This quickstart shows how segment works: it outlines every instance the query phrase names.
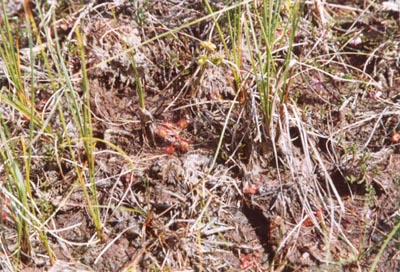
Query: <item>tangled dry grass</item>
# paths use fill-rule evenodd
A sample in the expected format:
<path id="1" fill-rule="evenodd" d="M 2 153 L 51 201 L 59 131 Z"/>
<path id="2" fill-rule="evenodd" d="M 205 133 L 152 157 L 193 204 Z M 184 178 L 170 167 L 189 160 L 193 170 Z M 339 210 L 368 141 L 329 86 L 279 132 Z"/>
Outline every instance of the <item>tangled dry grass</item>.
<path id="1" fill-rule="evenodd" d="M 266 79 L 276 83 L 270 97 L 274 100 L 271 125 L 266 125 L 258 84 L 260 75 L 252 72 L 252 49 L 244 42 L 240 45 L 242 89 L 237 89 L 234 66 L 228 59 L 215 22 L 202 1 L 149 1 L 77 1 L 30 5 L 33 13 L 56 11 L 55 29 L 59 35 L 44 43 L 45 53 L 52 54 L 52 42 L 59 43 L 78 103 L 85 108 L 82 66 L 87 68 L 89 100 L 93 134 L 95 166 L 94 179 L 104 237 L 99 236 L 84 192 L 91 185 L 79 186 L 79 173 L 89 182 L 89 158 L 66 97 L 70 91 L 60 74 L 56 74 L 57 90 L 53 90 L 37 48 L 35 86 L 30 83 L 29 48 L 26 36 L 20 38 L 21 65 L 26 68 L 25 87 L 35 89 L 34 106 L 52 129 L 52 133 L 38 130 L 30 141 L 32 155 L 28 178 L 32 191 L 30 200 L 40 224 L 31 221 L 30 251 L 25 253 L 22 264 L 12 254 L 19 252 L 12 193 L 2 180 L 1 265 L 3 270 L 101 271 L 368 271 L 377 259 L 380 271 L 395 271 L 399 269 L 398 232 L 384 245 L 384 241 L 399 222 L 400 98 L 396 87 L 400 83 L 399 34 L 399 13 L 381 10 L 382 4 L 376 1 L 338 1 L 334 3 L 319 1 L 304 4 L 295 39 L 286 99 L 278 100 L 278 90 L 285 82 L 280 82 L 290 31 L 281 27 L 273 53 L 277 64 L 277 77 Z M 12 104 L 2 99 L 0 108 L 3 125 L 9 129 L 9 139 L 29 138 L 31 121 Z M 14 91 L 5 67 L 1 79 L 3 98 Z M 86 60 L 84 65 L 78 51 L 76 28 L 81 28 Z M 44 230 L 55 258 L 51 259 L 36 229 Z M 24 165 L 23 141 L 15 141 L 15 158 Z M 219 11 L 234 4 L 224 1 L 210 1 L 213 10 Z M 222 26 L 229 24 L 226 12 L 215 14 Z M 139 87 L 144 89 L 145 108 L 140 106 Z M 6 161 L 3 157 L 0 175 L 6 181 Z M 72 150 L 67 148 L 67 135 L 73 140 Z M 17 23 L 21 18 L 16 11 L 11 17 Z M 44 22 L 37 17 L 37 25 L 44 31 Z M 243 16 L 256 17 L 243 8 Z M 226 39 L 228 46 L 233 48 L 234 41 Z M 51 66 L 55 71 L 58 65 L 55 61 Z"/>

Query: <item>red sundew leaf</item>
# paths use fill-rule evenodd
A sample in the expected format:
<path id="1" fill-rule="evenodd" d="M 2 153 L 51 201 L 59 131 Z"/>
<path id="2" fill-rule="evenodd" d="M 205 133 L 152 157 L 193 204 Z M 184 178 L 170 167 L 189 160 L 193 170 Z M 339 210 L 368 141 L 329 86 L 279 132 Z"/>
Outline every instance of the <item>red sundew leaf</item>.
<path id="1" fill-rule="evenodd" d="M 160 127 L 155 131 L 156 135 L 165 140 L 169 134 L 167 129 L 163 127 Z"/>
<path id="2" fill-rule="evenodd" d="M 394 143 L 400 143 L 400 132 L 395 132 L 397 133 L 393 133 L 391 137 L 391 141 Z"/>
<path id="3" fill-rule="evenodd" d="M 181 129 L 186 129 L 188 127 L 189 123 L 190 122 L 186 119 L 183 118 L 181 119 L 177 122 L 177 124 Z"/>
<path id="4" fill-rule="evenodd" d="M 303 221 L 302 226 L 306 227 L 310 227 L 313 226 L 313 223 L 311 218 L 307 216 L 307 218 Z"/>
<path id="5" fill-rule="evenodd" d="M 183 152 L 187 152 L 189 150 L 190 144 L 188 141 L 178 138 L 177 140 L 178 142 L 178 146 L 179 150 Z"/>
<path id="6" fill-rule="evenodd" d="M 255 194 L 258 192 L 259 186 L 252 184 L 248 186 L 243 189 L 243 192 L 246 194 L 254 195 Z"/>
<path id="7" fill-rule="evenodd" d="M 251 267 L 252 265 L 253 267 L 253 261 L 251 255 L 247 254 L 240 256 L 240 268 L 242 269 L 246 269 Z"/>
<path id="8" fill-rule="evenodd" d="M 170 145 L 164 148 L 164 153 L 169 155 L 173 155 L 175 153 L 175 149 L 173 145 Z"/>
<path id="9" fill-rule="evenodd" d="M 303 221 L 302 226 L 307 227 L 312 227 L 313 225 L 313 223 L 311 217 L 307 216 L 307 218 Z M 324 218 L 323 211 L 320 209 L 318 209 L 315 213 L 316 218 L 321 222 L 323 221 L 323 216 Z"/>

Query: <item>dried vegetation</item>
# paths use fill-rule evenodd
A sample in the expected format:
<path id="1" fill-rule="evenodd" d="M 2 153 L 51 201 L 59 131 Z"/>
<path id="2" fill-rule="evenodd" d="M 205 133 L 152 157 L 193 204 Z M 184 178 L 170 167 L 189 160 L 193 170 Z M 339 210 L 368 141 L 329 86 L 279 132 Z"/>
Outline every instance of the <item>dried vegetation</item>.
<path id="1" fill-rule="evenodd" d="M 384 248 L 382 243 L 399 222 L 400 124 L 400 58 L 399 13 L 382 9 L 379 1 L 335 1 L 324 4 L 320 1 L 308 1 L 304 4 L 294 42 L 292 63 L 286 100 L 279 100 L 274 92 L 271 125 L 266 124 L 257 87 L 258 76 L 252 72 L 251 48 L 244 41 L 240 48 L 240 89 L 213 19 L 202 1 L 57 1 L 59 5 L 31 3 L 30 8 L 35 15 L 55 8 L 55 36 L 43 42 L 45 54 L 52 54 L 53 43 L 59 43 L 78 103 L 85 108 L 82 66 L 76 29 L 80 29 L 85 53 L 93 138 L 95 165 L 94 177 L 103 237 L 99 237 L 82 188 L 78 183 L 80 172 L 88 182 L 90 161 L 66 98 L 68 86 L 58 72 L 52 84 L 39 53 L 41 48 L 35 48 L 35 79 L 31 82 L 27 33 L 18 33 L 17 26 L 24 23 L 24 10 L 14 6 L 9 16 L 19 40 L 19 51 L 26 90 L 34 88 L 34 105 L 41 120 L 47 120 L 52 132 L 38 129 L 29 139 L 31 119 L 3 98 L 17 96 L 5 67 L 0 78 L 2 100 L 0 106 L 2 126 L 8 128 L 10 141 L 15 143 L 14 157 L 25 168 L 23 138 L 31 144 L 32 154 L 28 179 L 33 193 L 28 198 L 40 223 L 30 222 L 30 251 L 18 248 L 16 217 L 11 190 L 5 181 L 8 175 L 5 156 L 0 169 L 1 185 L 1 270 L 35 271 L 40 268 L 54 271 L 130 271 L 369 271 L 375 259 L 379 261 L 379 271 L 395 271 L 399 269 L 399 236 L 397 232 Z M 278 74 L 285 57 L 290 29 L 281 28 L 274 50 Z M 37 232 L 42 227 L 54 256 L 50 256 Z M 214 11 L 233 5 L 229 1 L 210 1 Z M 223 28 L 228 22 L 226 12 L 215 15 Z M 40 31 L 44 31 L 45 23 L 35 16 Z M 72 139 L 72 149 L 67 148 L 67 135 Z M 138 88 L 144 91 L 144 105 L 138 93 Z M 23 254 L 22 263 L 18 263 L 16 251 Z M 65 113 L 65 121 L 60 117 L 59 108 Z M 58 70 L 53 58 L 49 66 Z M 229 47 L 235 41 L 225 40 Z"/>

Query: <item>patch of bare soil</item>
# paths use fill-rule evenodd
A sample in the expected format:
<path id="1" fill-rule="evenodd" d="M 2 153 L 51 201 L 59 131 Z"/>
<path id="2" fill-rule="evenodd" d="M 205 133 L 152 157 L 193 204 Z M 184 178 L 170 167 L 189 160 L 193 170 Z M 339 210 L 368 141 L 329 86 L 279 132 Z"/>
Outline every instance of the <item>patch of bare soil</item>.
<path id="1" fill-rule="evenodd" d="M 46 187 L 47 195 L 41 198 L 51 199 L 48 214 L 55 213 L 51 223 L 55 233 L 50 242 L 58 261 L 52 266 L 39 254 L 45 252 L 39 243 L 29 266 L 54 271 L 351 271 L 368 271 L 385 238 L 399 221 L 400 125 L 400 42 L 398 13 L 380 10 L 381 3 L 338 1 L 324 5 L 325 14 L 332 17 L 332 25 L 325 24 L 315 5 L 306 4 L 299 26 L 294 53 L 297 64 L 292 73 L 290 94 L 292 98 L 282 109 L 283 115 L 274 116 L 275 135 L 270 135 L 256 106 L 259 101 L 255 80 L 249 78 L 247 91 L 241 101 L 236 101 L 235 83 L 231 67 L 226 64 L 200 67 L 198 61 L 202 48 L 200 41 L 208 40 L 213 24 L 211 20 L 192 25 L 166 37 L 153 38 L 160 34 L 207 15 L 203 1 L 117 1 L 113 4 L 100 1 L 82 6 L 76 3 L 69 6 L 69 17 L 59 21 L 64 31 L 63 42 L 75 45 L 73 33 L 76 21 L 82 26 L 87 60 L 93 128 L 95 137 L 105 140 L 96 144 L 96 180 L 106 241 L 101 243 L 95 239 L 96 233 L 88 212 L 82 190 L 76 185 L 72 167 L 66 163 L 38 162 L 32 167 L 39 187 Z M 395 235 L 379 258 L 379 271 L 399 271 L 399 235 Z M 72 74 L 78 75 L 81 67 L 77 52 L 64 52 Z M 134 163 L 133 167 L 112 150 L 108 142 L 125 151 Z M 139 107 L 138 88 L 144 88 L 145 110 Z M 250 61 L 243 52 L 243 66 L 250 70 Z M 222 8 L 224 1 L 211 1 L 214 9 Z M 16 242 L 11 234 L 4 237 L 10 246 Z M 136 50 L 124 53 L 131 46 L 139 46 Z M 222 47 L 215 54 L 224 55 Z M 12 222 L 4 227 L 12 230 Z"/>

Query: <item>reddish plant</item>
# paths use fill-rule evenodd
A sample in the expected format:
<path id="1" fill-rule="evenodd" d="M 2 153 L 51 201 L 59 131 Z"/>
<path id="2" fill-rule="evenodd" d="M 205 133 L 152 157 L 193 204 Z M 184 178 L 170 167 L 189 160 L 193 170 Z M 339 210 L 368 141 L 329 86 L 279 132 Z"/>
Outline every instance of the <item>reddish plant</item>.
<path id="1" fill-rule="evenodd" d="M 189 123 L 190 122 L 186 119 L 183 118 L 181 119 L 177 122 L 178 127 L 180 127 L 182 129 L 186 129 L 188 127 Z"/>
<path id="2" fill-rule="evenodd" d="M 164 148 L 164 153 L 169 155 L 173 155 L 175 153 L 175 149 L 173 145 L 172 144 Z"/>
<path id="3" fill-rule="evenodd" d="M 246 194 L 253 195 L 257 193 L 259 188 L 259 186 L 253 184 L 249 184 L 251 185 L 247 186 L 243 189 L 243 193 Z"/>
<path id="4" fill-rule="evenodd" d="M 177 141 L 179 150 L 183 152 L 187 152 L 189 149 L 190 145 L 188 141 L 184 140 L 179 137 L 178 137 Z"/>
<path id="5" fill-rule="evenodd" d="M 393 133 L 391 137 L 391 141 L 394 143 L 400 143 L 400 132 L 395 132 L 397 133 Z"/>

